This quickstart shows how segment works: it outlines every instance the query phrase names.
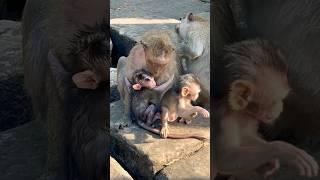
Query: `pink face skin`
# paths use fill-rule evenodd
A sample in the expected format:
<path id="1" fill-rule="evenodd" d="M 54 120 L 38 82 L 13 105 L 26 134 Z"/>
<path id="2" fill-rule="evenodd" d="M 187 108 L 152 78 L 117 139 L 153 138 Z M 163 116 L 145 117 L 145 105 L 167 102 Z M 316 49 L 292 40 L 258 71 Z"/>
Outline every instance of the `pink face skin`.
<path id="1" fill-rule="evenodd" d="M 156 83 L 153 77 L 151 77 L 147 76 L 146 78 L 145 76 L 143 80 L 138 80 L 140 81 L 136 84 L 132 85 L 133 89 L 136 90 L 141 90 L 141 88 L 154 89 L 152 88 L 156 87 Z"/>

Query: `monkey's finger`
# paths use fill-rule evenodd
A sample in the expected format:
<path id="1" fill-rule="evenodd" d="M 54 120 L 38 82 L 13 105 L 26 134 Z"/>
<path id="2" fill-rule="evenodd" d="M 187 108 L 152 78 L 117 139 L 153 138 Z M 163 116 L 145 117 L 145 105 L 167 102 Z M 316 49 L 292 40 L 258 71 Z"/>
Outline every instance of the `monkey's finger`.
<path id="1" fill-rule="evenodd" d="M 308 154 L 308 153 L 303 150 L 299 149 L 297 149 L 297 153 L 307 162 L 310 168 L 311 172 L 311 176 L 317 176 L 319 168 L 318 164 L 314 159 L 313 157 Z"/>
<path id="2" fill-rule="evenodd" d="M 304 170 L 302 171 L 304 172 L 303 175 L 309 177 L 312 175 L 312 171 L 310 166 L 306 160 L 304 158 L 297 154 L 296 157 L 297 161 L 299 162 L 296 162 L 302 166 Z"/>
<path id="3" fill-rule="evenodd" d="M 305 169 L 302 164 L 299 164 L 301 163 L 297 160 L 293 160 L 292 162 L 293 164 L 291 165 L 293 165 L 298 169 L 299 173 L 299 175 L 304 176 L 306 175 Z"/>
<path id="4" fill-rule="evenodd" d="M 316 176 L 316 175 L 318 171 L 318 165 L 315 160 L 314 160 L 312 156 L 311 156 L 306 152 L 303 150 L 298 148 L 294 148 L 293 150 L 297 155 L 298 156 L 308 165 L 307 167 L 308 171 L 307 175 L 308 177 L 315 176 Z"/>

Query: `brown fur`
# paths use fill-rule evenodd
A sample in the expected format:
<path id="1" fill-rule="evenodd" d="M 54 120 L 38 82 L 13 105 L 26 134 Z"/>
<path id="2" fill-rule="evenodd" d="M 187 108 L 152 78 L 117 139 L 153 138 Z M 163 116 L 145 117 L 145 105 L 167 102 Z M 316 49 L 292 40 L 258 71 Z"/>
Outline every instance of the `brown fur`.
<path id="1" fill-rule="evenodd" d="M 131 102 L 131 98 L 128 87 L 125 82 L 125 77 L 129 80 L 131 79 L 135 71 L 141 69 L 145 69 L 153 74 L 155 80 L 157 85 L 161 85 L 170 80 L 173 76 L 176 77 L 178 74 L 178 69 L 176 59 L 176 53 L 172 50 L 176 47 L 174 47 L 169 36 L 166 31 L 152 30 L 144 34 L 141 39 L 141 43 L 139 43 L 132 48 L 127 58 L 121 57 L 118 62 L 117 67 L 118 73 L 117 77 L 118 85 L 118 89 L 120 93 L 121 98 L 124 103 L 125 107 L 125 112 L 128 114 L 130 111 Z M 148 99 L 135 99 L 142 102 L 149 101 Z M 166 91 L 170 87 L 172 83 L 171 83 L 162 91 Z M 148 107 L 149 103 L 142 105 L 145 109 Z M 161 91 L 160 96 L 164 93 Z M 135 102 L 133 103 L 140 104 L 139 102 Z M 162 48 L 160 52 L 158 48 Z M 174 77 L 173 82 L 174 82 L 175 78 Z M 165 54 L 159 53 L 161 52 Z"/>

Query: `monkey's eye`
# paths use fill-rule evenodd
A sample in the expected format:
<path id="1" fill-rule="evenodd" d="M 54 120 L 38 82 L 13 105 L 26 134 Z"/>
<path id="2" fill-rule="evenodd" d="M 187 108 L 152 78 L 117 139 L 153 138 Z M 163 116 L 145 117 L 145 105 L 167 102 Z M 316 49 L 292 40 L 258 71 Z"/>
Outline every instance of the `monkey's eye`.
<path id="1" fill-rule="evenodd" d="M 143 75 L 141 74 L 139 74 L 137 75 L 138 79 L 143 79 Z"/>
<path id="2" fill-rule="evenodd" d="M 180 17 L 179 19 L 181 22 L 182 18 L 182 17 Z"/>
<path id="3" fill-rule="evenodd" d="M 149 78 L 145 78 L 145 81 L 149 82 L 151 80 Z"/>

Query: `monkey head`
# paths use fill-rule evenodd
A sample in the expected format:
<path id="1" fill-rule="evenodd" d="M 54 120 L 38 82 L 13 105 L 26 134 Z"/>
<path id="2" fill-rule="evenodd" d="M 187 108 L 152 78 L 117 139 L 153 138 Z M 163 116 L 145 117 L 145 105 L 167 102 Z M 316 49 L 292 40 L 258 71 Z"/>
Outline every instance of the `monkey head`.
<path id="1" fill-rule="evenodd" d="M 168 64 L 170 64 L 171 61 L 175 60 L 175 49 L 168 35 L 164 33 L 156 34 L 146 33 L 143 38 L 140 42 L 143 46 L 145 53 L 146 61 L 146 65 L 149 71 L 156 77 L 166 69 Z"/>
<path id="2" fill-rule="evenodd" d="M 270 42 L 263 40 L 250 40 L 237 43 L 228 47 L 224 60 L 228 61 L 228 75 L 233 74 L 227 79 L 231 80 L 227 97 L 227 101 L 232 112 L 233 111 L 243 113 L 263 123 L 272 124 L 276 118 L 280 115 L 283 109 L 283 101 L 288 94 L 290 90 L 287 78 L 287 66 L 284 62 L 284 58 L 278 49 L 273 46 Z"/>
<path id="3" fill-rule="evenodd" d="M 75 66 L 73 70 L 72 80 L 77 87 L 81 89 L 96 89 L 100 82 L 105 82 L 107 77 L 107 69 L 109 61 L 109 52 L 111 44 L 111 40 L 108 39 L 106 30 L 102 29 L 106 26 L 98 26 L 94 28 L 89 28 L 89 27 L 85 30 L 81 31 L 77 34 L 72 42 L 70 50 L 69 57 L 74 60 Z"/>
<path id="4" fill-rule="evenodd" d="M 139 70 L 138 70 L 133 74 L 132 81 L 133 83 L 132 88 L 135 90 L 141 90 L 143 88 L 152 89 L 156 87 L 156 83 L 154 79 L 154 78 L 151 73 L 143 69 Z"/>
<path id="5" fill-rule="evenodd" d="M 242 112 L 252 117 L 260 122 L 267 124 L 272 124 L 276 118 L 278 118 L 281 113 L 283 109 L 283 101 L 289 92 L 289 88 L 288 84 L 286 80 L 284 80 L 283 75 L 277 75 L 276 72 L 271 72 L 262 76 L 268 76 L 268 79 L 263 78 L 259 78 L 254 82 L 247 80 L 237 80 L 232 83 L 229 96 L 229 104 L 232 110 L 235 111 Z"/>
<path id="6" fill-rule="evenodd" d="M 190 30 L 191 27 L 192 29 L 192 23 L 196 21 L 199 22 L 203 22 L 206 20 L 202 18 L 198 16 L 197 16 L 190 12 L 191 13 L 187 13 L 186 17 L 180 18 L 181 23 L 176 25 L 176 32 L 179 36 L 180 38 L 185 39 L 187 38 L 187 34 Z"/>
<path id="7" fill-rule="evenodd" d="M 93 90 L 98 88 L 101 83 L 106 82 L 108 69 L 110 63 L 109 58 L 109 50 L 110 42 L 107 36 L 108 34 L 107 29 L 108 23 L 104 23 L 101 25 L 98 24 L 94 27 L 87 27 L 83 30 L 79 31 L 70 42 L 71 45 L 66 56 L 59 57 L 55 54 L 53 49 L 50 50 L 48 54 L 48 59 L 50 66 L 52 72 L 59 82 L 64 78 L 63 82 L 71 80 L 73 85 L 80 89 L 89 89 Z M 64 61 L 60 59 L 67 58 L 68 60 Z"/>
<path id="8" fill-rule="evenodd" d="M 193 74 L 186 74 L 179 77 L 178 86 L 178 91 L 181 97 L 182 97 L 191 101 L 196 101 L 198 98 L 201 91 L 200 84 L 200 80 Z"/>

